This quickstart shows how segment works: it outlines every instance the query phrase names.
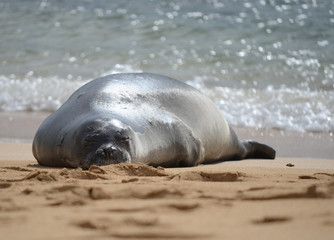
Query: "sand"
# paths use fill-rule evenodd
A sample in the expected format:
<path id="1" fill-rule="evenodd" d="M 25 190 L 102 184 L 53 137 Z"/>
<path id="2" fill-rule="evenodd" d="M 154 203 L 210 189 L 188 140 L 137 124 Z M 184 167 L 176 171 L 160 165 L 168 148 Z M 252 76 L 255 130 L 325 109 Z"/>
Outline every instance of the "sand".
<path id="1" fill-rule="evenodd" d="M 0 113 L 0 238 L 5 240 L 14 239 L 133 239 L 310 239 L 334 239 L 334 158 L 333 135 L 321 133 L 298 133 L 275 130 L 247 129 L 239 128 L 235 129 L 241 139 L 249 138 L 270 144 L 277 150 L 277 158 L 273 160 L 259 160 L 251 159 L 239 161 L 231 161 L 188 168 L 155 168 L 144 165 L 125 164 L 95 167 L 85 171 L 78 169 L 48 168 L 38 165 L 31 152 L 31 142 L 34 134 L 40 123 L 49 113 Z"/>
<path id="2" fill-rule="evenodd" d="M 334 160 L 326 159 L 278 158 L 274 160 L 253 160 L 233 161 L 210 165 L 202 165 L 191 168 L 155 168 L 144 165 L 126 164 L 93 167 L 86 171 L 78 169 L 49 168 L 38 165 L 31 154 L 31 144 L 0 143 L 0 235 L 2 239 L 187 239 L 334 239 Z M 288 167 L 289 162 L 294 166 Z"/>

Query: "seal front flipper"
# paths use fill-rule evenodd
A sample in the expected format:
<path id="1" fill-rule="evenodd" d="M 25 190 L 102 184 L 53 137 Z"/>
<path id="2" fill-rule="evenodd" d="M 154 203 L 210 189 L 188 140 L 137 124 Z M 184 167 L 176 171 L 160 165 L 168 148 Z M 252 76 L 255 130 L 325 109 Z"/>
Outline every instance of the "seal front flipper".
<path id="1" fill-rule="evenodd" d="M 245 148 L 245 157 L 243 158 L 248 158 L 267 159 L 275 159 L 276 151 L 272 148 L 269 146 L 255 141 L 251 141 L 247 140 L 248 141 L 243 141 L 242 144 Z"/>
<path id="2" fill-rule="evenodd" d="M 184 123 L 175 124 L 178 129 L 177 133 L 175 137 L 176 141 L 176 146 L 181 149 L 178 156 L 177 155 L 176 161 L 177 167 L 188 167 L 195 166 L 199 164 L 204 161 L 205 151 L 201 140 L 200 139 L 195 137 L 193 131 Z"/>
<path id="3" fill-rule="evenodd" d="M 143 134 L 138 136 L 138 149 L 141 154 L 139 154 L 139 158 L 133 159 L 133 162 L 140 162 L 148 164 L 152 166 L 173 167 L 188 167 L 195 166 L 203 162 L 205 153 L 205 151 L 201 140 L 195 136 L 190 127 L 183 122 L 175 119 L 172 123 L 160 122 L 156 122 Z"/>

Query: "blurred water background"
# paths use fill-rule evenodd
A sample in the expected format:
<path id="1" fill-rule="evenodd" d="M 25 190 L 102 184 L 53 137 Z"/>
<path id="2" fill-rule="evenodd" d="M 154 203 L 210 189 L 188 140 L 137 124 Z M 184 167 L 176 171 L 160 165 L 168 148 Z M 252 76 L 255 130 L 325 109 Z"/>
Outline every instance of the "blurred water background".
<path id="1" fill-rule="evenodd" d="M 69 96 L 76 89 L 88 81 L 103 75 L 119 72 L 152 72 L 167 75 L 183 81 L 199 89 L 211 98 L 216 103 L 227 120 L 236 126 L 288 130 L 303 132 L 324 132 L 333 135 L 334 123 L 334 0 L 259 0 L 255 1 L 227 0 L 152 1 L 146 0 L 119 1 L 97 0 L 0 0 L 0 111 L 55 111 Z"/>

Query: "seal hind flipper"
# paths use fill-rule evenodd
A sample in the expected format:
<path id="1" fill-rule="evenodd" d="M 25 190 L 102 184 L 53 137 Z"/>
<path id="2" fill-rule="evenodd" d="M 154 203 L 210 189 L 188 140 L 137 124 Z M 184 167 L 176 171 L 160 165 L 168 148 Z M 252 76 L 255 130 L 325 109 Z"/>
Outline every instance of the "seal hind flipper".
<path id="1" fill-rule="evenodd" d="M 242 143 L 244 146 L 246 151 L 245 153 L 245 157 L 243 158 L 249 158 L 268 159 L 275 159 L 276 152 L 274 149 L 267 145 L 253 141 L 243 141 Z"/>

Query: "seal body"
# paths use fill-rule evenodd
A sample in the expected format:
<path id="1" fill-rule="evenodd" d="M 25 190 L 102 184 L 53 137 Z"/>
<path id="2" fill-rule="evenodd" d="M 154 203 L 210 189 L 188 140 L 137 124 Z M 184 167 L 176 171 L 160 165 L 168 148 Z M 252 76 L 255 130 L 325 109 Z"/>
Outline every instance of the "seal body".
<path id="1" fill-rule="evenodd" d="M 193 166 L 199 164 L 232 159 L 255 158 L 275 158 L 275 152 L 271 147 L 252 141 L 239 141 L 236 135 L 213 102 L 197 90 L 186 84 L 171 78 L 155 74 L 143 73 L 127 73 L 110 75 L 93 80 L 75 91 L 65 103 L 42 123 L 35 136 L 33 143 L 33 153 L 38 162 L 42 165 L 60 167 L 81 167 L 86 169 L 91 165 L 104 165 L 123 162 L 142 163 L 158 166 L 170 167 L 185 166 Z"/>

